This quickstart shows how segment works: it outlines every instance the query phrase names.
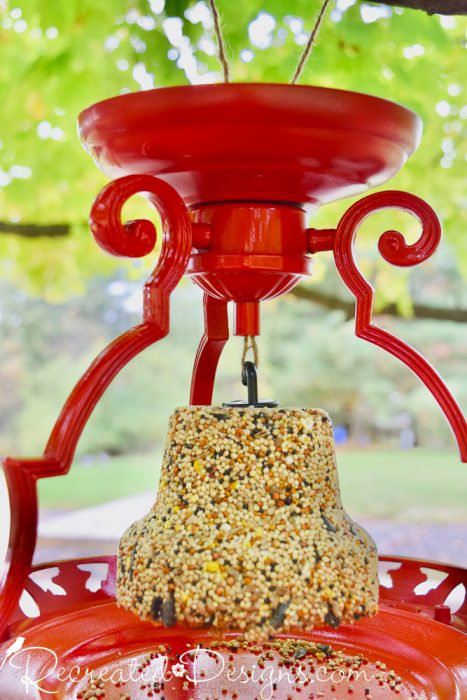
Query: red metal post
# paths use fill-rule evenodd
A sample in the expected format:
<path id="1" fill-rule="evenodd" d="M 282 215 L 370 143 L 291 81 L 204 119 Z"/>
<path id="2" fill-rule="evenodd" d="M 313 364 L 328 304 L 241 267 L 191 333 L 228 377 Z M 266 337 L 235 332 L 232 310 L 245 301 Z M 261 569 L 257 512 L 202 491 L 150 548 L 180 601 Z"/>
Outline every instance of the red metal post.
<path id="1" fill-rule="evenodd" d="M 417 375 L 436 399 L 450 424 L 457 442 L 462 461 L 467 462 L 467 428 L 465 419 L 459 406 L 441 378 L 425 358 L 407 344 L 390 333 L 373 325 L 372 320 L 374 289 L 363 276 L 356 265 L 353 248 L 357 231 L 363 220 L 372 214 L 384 208 L 399 208 L 417 217 L 423 227 L 419 238 L 414 244 L 408 245 L 400 233 L 392 230 L 384 232 L 379 240 L 379 250 L 385 259 L 392 264 L 404 267 L 416 265 L 428 259 L 435 252 L 441 237 L 441 228 L 440 223 L 434 211 L 426 202 L 412 194 L 398 191 L 387 191 L 369 195 L 352 205 L 343 216 L 338 224 L 334 241 L 334 257 L 337 268 L 344 282 L 356 298 L 356 335 L 382 348 L 402 361 Z"/>
<path id="2" fill-rule="evenodd" d="M 145 285 L 144 302 L 144 322 L 125 333 L 107 347 L 96 359 L 72 391 L 54 427 L 42 457 L 35 459 L 6 458 L 3 464 L 10 498 L 11 524 L 6 563 L 0 585 L 0 638 L 6 634 L 11 614 L 16 608 L 30 570 L 37 537 L 37 500 L 36 483 L 39 478 L 63 475 L 69 471 L 78 440 L 96 404 L 117 373 L 136 355 L 151 344 L 164 337 L 169 331 L 169 296 L 184 273 L 191 251 L 191 220 L 183 201 L 171 186 L 153 177 L 142 175 L 125 177 L 106 186 L 97 198 L 91 212 L 91 228 L 98 243 L 114 255 L 144 255 L 152 250 L 156 240 L 155 229 L 150 221 L 137 221 L 123 226 L 120 219 L 122 206 L 131 195 L 144 191 L 162 214 L 164 237 L 161 254 L 154 272 Z"/>
<path id="3" fill-rule="evenodd" d="M 227 301 L 217 299 L 205 293 L 203 301 L 205 331 L 198 348 L 194 364 L 190 396 L 190 405 L 211 405 L 214 384 L 218 362 L 224 347 L 229 337 L 229 332 L 227 308 Z"/>

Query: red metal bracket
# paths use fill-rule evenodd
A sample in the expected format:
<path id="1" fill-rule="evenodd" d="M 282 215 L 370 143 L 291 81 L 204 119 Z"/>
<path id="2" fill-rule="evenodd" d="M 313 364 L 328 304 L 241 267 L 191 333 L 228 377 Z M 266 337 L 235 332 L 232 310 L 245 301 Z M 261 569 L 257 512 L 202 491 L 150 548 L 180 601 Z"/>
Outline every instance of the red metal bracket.
<path id="1" fill-rule="evenodd" d="M 37 498 L 36 483 L 39 478 L 63 475 L 69 471 L 78 440 L 96 404 L 117 373 L 134 357 L 144 349 L 167 335 L 169 331 L 169 301 L 171 292 L 184 274 L 191 251 L 192 227 L 188 211 L 178 193 L 165 182 L 148 175 L 126 176 L 107 185 L 97 197 L 91 211 L 91 228 L 99 245 L 114 255 L 139 257 L 152 251 L 156 241 L 156 232 L 153 224 L 145 219 L 121 224 L 121 210 L 128 198 L 137 193 L 145 193 L 161 214 L 164 235 L 161 253 L 157 266 L 145 285 L 144 296 L 143 322 L 122 335 L 108 346 L 95 360 L 71 392 L 53 429 L 42 457 L 34 459 L 6 458 L 3 463 L 10 499 L 11 522 L 6 564 L 0 584 L 0 637 L 5 636 L 12 613 L 16 608 L 30 570 L 37 537 Z"/>
<path id="2" fill-rule="evenodd" d="M 381 254 L 386 260 L 394 265 L 405 267 L 416 265 L 428 259 L 435 252 L 441 237 L 441 228 L 439 220 L 431 207 L 421 199 L 411 194 L 399 191 L 387 191 L 369 195 L 358 201 L 348 209 L 341 219 L 336 229 L 333 247 L 336 266 L 344 282 L 356 298 L 356 335 L 382 348 L 402 361 L 421 379 L 437 401 L 450 424 L 457 442 L 462 461 L 467 462 L 467 428 L 465 419 L 459 406 L 439 375 L 426 359 L 407 344 L 388 332 L 372 324 L 374 289 L 361 273 L 355 262 L 353 246 L 358 228 L 369 215 L 386 208 L 399 208 L 417 217 L 423 227 L 418 241 L 408 246 L 399 231 L 390 230 L 383 233 L 379 240 L 378 247 Z"/>
<path id="3" fill-rule="evenodd" d="M 190 397 L 190 404 L 195 405 L 211 405 L 214 384 L 217 367 L 222 351 L 229 337 L 229 332 L 227 308 L 227 301 L 218 299 L 205 293 L 203 299 L 205 332 L 198 347 L 193 370 Z"/>

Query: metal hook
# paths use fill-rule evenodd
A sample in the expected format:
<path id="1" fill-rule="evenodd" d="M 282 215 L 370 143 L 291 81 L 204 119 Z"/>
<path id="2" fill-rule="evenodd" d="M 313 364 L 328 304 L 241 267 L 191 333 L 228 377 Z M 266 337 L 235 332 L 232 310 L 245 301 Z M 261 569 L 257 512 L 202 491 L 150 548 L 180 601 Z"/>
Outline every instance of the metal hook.
<path id="1" fill-rule="evenodd" d="M 228 403 L 224 403 L 223 406 L 228 407 L 245 407 L 249 406 L 260 407 L 276 407 L 279 402 L 272 400 L 267 400 L 259 401 L 258 398 L 257 375 L 257 369 L 255 363 L 247 360 L 244 364 L 242 374 L 242 384 L 247 387 L 247 401 L 241 400 L 233 401 Z"/>
<path id="2" fill-rule="evenodd" d="M 258 404 L 257 372 L 256 367 L 254 363 L 250 361 L 246 361 L 244 364 L 242 374 L 242 384 L 247 387 L 248 397 L 248 404 Z"/>

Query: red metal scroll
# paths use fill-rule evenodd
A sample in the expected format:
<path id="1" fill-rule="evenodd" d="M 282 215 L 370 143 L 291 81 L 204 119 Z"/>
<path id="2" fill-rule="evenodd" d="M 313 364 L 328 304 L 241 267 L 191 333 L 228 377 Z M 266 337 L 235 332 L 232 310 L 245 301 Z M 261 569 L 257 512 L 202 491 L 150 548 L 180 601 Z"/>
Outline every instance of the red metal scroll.
<path id="1" fill-rule="evenodd" d="M 144 302 L 144 322 L 125 333 L 108 346 L 96 359 L 72 391 L 54 427 L 42 457 L 28 460 L 24 459 L 5 458 L 4 465 L 11 506 L 11 525 L 6 564 L 1 583 L 0 618 L 0 637 L 6 633 L 11 614 L 16 608 L 30 569 L 36 541 L 37 525 L 37 503 L 36 480 L 43 477 L 65 475 L 69 470 L 77 443 L 85 425 L 100 397 L 117 374 L 131 359 L 148 346 L 164 337 L 169 332 L 169 301 L 171 293 L 185 271 L 191 249 L 191 224 L 188 212 L 181 198 L 171 186 L 151 176 L 142 175 L 124 177 L 107 185 L 97 198 L 91 212 L 91 228 L 98 243 L 114 255 L 145 255 L 151 251 L 156 241 L 156 233 L 152 222 L 141 220 L 122 225 L 120 217 L 122 207 L 129 197 L 140 192 L 145 193 L 161 213 L 164 233 L 162 249 L 157 266 L 145 285 Z"/>
<path id="2" fill-rule="evenodd" d="M 356 335 L 382 348 L 404 362 L 421 380 L 427 387 L 439 404 L 451 426 L 458 444 L 460 455 L 463 462 L 467 462 L 467 428 L 465 419 L 459 406 L 439 375 L 426 359 L 407 344 L 388 332 L 373 325 L 372 318 L 374 289 L 362 275 L 355 262 L 353 247 L 357 230 L 366 217 L 384 208 L 399 208 L 417 217 L 422 226 L 422 232 L 418 240 L 412 245 L 407 245 L 403 237 L 399 232 L 391 230 L 383 233 L 379 240 L 379 251 L 388 262 L 398 266 L 409 266 L 416 265 L 428 259 L 436 249 L 441 237 L 441 228 L 438 218 L 430 206 L 421 199 L 408 193 L 397 191 L 387 191 L 369 195 L 352 205 L 342 217 L 337 227 L 333 244 L 335 263 L 344 282 L 356 298 Z M 329 238 L 329 230 L 322 235 L 310 236 L 312 246 L 319 246 L 323 236 Z"/>

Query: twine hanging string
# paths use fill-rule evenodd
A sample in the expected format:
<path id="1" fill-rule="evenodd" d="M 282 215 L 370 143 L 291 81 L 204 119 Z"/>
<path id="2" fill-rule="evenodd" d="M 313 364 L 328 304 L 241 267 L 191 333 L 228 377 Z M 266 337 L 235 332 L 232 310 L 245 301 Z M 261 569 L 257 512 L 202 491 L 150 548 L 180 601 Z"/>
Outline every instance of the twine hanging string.
<path id="1" fill-rule="evenodd" d="M 213 18 L 215 33 L 217 41 L 219 54 L 219 59 L 222 65 L 224 78 L 224 83 L 229 83 L 230 77 L 230 72 L 225 43 L 223 36 L 219 14 L 216 3 L 216 0 L 209 0 L 209 2 Z"/>
<path id="2" fill-rule="evenodd" d="M 246 359 L 247 354 L 250 349 L 252 350 L 255 367 L 258 367 L 259 363 L 259 352 L 255 336 L 244 336 L 244 342 L 242 355 L 241 360 L 241 373 L 243 373 L 244 366 Z"/>
<path id="3" fill-rule="evenodd" d="M 295 84 L 298 80 L 302 73 L 310 56 L 312 50 L 316 42 L 317 36 L 329 4 L 332 0 L 324 0 L 318 15 L 296 69 L 291 80 L 291 84 Z M 225 41 L 223 35 L 220 17 L 216 2 L 216 0 L 209 0 L 218 48 L 219 59 L 221 63 L 223 71 L 224 82 L 229 84 L 230 78 L 230 70 Z"/>
<path id="4" fill-rule="evenodd" d="M 304 69 L 316 40 L 322 22 L 328 6 L 331 0 L 324 0 L 318 15 L 314 26 L 311 31 L 310 35 L 294 74 L 291 80 L 291 84 L 295 84 L 298 80 Z"/>

